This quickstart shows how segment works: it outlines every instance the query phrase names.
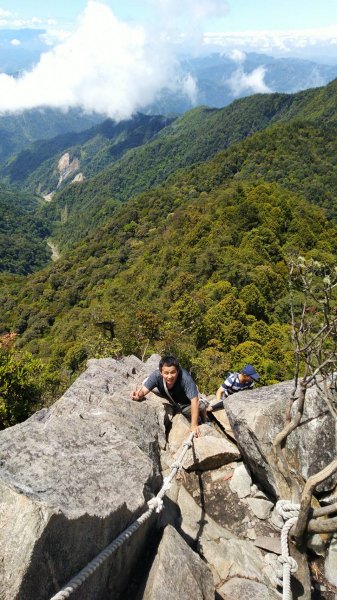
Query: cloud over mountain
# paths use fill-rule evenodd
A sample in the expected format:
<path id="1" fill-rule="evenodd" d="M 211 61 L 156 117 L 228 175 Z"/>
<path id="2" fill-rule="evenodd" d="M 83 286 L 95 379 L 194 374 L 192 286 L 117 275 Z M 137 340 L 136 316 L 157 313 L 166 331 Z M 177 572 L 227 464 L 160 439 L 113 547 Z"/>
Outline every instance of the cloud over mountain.
<path id="1" fill-rule="evenodd" d="M 256 31 L 232 32 L 209 32 L 204 35 L 204 41 L 206 45 L 220 49 L 221 47 L 225 50 L 230 50 L 234 48 L 242 49 L 246 52 L 253 51 L 263 53 L 286 56 L 302 55 L 304 51 L 308 55 L 323 54 L 325 51 L 327 54 L 336 53 L 337 45 L 337 26 L 333 26 L 324 28 L 312 29 L 290 30 L 284 31 L 280 30 L 266 31 L 262 30 Z"/>
<path id="2" fill-rule="evenodd" d="M 126 118 L 143 106 L 151 102 L 164 86 L 176 88 L 179 84 L 175 75 L 176 59 L 169 42 L 160 36 L 150 36 L 144 27 L 120 21 L 106 5 L 92 0 L 78 21 L 77 29 L 63 41 L 41 56 L 39 63 L 30 71 L 17 78 L 4 74 L 0 74 L 0 111 L 13 111 L 42 106 L 63 107 L 82 106 L 85 110 L 102 112 L 116 119 Z M 188 80 L 180 83 L 187 94 L 195 94 L 192 80 Z"/>

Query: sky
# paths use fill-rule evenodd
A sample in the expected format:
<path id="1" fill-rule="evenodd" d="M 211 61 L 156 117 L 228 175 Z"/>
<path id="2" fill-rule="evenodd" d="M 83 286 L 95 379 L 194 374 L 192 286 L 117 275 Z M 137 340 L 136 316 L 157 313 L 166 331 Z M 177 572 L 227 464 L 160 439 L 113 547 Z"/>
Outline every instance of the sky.
<path id="1" fill-rule="evenodd" d="M 274 56 L 299 57 L 337 65 L 337 0 L 219 0 L 57 0 L 12 0 L 0 1 L 0 58 L 4 48 L 1 43 L 1 34 L 10 29 L 9 46 L 13 56 L 23 50 L 22 29 L 29 28 L 37 30 L 43 52 L 33 67 L 16 77 L 0 72 L 0 112 L 15 111 L 42 106 L 52 106 L 66 109 L 73 106 L 81 106 L 84 110 L 102 112 L 115 119 L 127 118 L 146 104 L 151 104 L 164 87 L 180 90 L 192 99 L 196 96 L 196 83 L 191 77 L 179 75 L 178 60 L 183 53 L 195 56 L 215 51 L 224 53 L 242 62 L 245 53 L 253 51 Z M 258 91 L 262 90 L 264 73 L 261 69 L 256 73 L 249 74 Z M 243 73 L 238 66 L 238 74 Z"/>

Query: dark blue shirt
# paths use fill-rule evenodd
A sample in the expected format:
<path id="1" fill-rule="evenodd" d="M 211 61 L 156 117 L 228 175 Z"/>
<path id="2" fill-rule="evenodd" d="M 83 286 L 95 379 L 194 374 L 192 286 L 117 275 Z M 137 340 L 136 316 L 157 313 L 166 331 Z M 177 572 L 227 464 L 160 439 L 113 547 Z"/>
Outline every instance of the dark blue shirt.
<path id="1" fill-rule="evenodd" d="M 191 399 L 198 396 L 198 389 L 190 374 L 183 368 L 179 370 L 177 379 L 173 387 L 168 391 L 176 403 L 182 406 L 190 404 Z M 165 391 L 162 374 L 158 369 L 150 374 L 150 375 L 144 382 L 145 387 L 150 390 L 157 388 L 161 396 L 162 396 L 170 400 Z"/>

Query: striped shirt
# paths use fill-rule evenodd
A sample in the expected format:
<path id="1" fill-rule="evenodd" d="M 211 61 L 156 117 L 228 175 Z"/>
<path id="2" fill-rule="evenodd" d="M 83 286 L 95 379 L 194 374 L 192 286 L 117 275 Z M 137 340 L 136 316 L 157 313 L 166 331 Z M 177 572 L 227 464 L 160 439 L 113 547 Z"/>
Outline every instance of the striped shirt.
<path id="1" fill-rule="evenodd" d="M 239 375 L 238 371 L 233 373 L 229 373 L 225 381 L 221 386 L 224 391 L 224 395 L 227 397 L 232 394 L 241 391 L 253 388 L 254 384 L 253 380 L 246 382 L 240 383 L 239 379 Z"/>

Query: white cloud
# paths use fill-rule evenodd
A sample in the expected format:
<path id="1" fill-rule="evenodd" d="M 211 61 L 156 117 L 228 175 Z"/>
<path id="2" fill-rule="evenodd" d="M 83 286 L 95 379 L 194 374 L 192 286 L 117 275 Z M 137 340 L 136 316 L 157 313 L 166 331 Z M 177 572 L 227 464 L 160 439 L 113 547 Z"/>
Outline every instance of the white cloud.
<path id="1" fill-rule="evenodd" d="M 310 49 L 317 48 L 328 45 L 336 49 L 337 43 L 337 26 L 326 27 L 326 28 L 281 31 L 267 31 L 221 32 L 215 33 L 213 32 L 205 33 L 204 38 L 205 45 L 212 46 L 216 46 L 223 49 L 242 48 L 247 52 L 250 51 L 289 55 L 298 49 Z"/>
<path id="2" fill-rule="evenodd" d="M 234 49 L 229 52 L 229 56 L 234 62 L 238 62 L 239 63 L 244 62 L 246 58 L 246 54 L 242 50 L 236 49 Z"/>
<path id="3" fill-rule="evenodd" d="M 266 70 L 264 66 L 259 66 L 250 73 L 246 74 L 241 66 L 233 72 L 231 76 L 226 82 L 230 88 L 233 97 L 238 97 L 245 94 L 254 93 L 270 93 L 272 90 L 268 87 L 264 81 Z"/>
<path id="4" fill-rule="evenodd" d="M 14 46 L 18 46 L 22 44 L 21 43 L 20 40 L 14 38 L 14 39 L 11 40 L 10 44 Z"/>
<path id="5" fill-rule="evenodd" d="M 184 94 L 189 98 L 193 106 L 197 103 L 198 89 L 197 82 L 195 78 L 190 74 L 189 74 L 182 80 L 181 84 L 181 88 Z"/>
<path id="6" fill-rule="evenodd" d="M 1 8 L 0 9 L 0 19 L 6 18 L 11 16 L 12 13 L 9 11 L 5 10 Z"/>
<path id="7" fill-rule="evenodd" d="M 41 33 L 39 37 L 43 43 L 47 45 L 52 47 L 67 40 L 71 35 L 69 31 L 67 30 L 57 28 L 53 22 L 48 28 L 48 29 L 45 33 Z"/>
<path id="8" fill-rule="evenodd" d="M 172 46 L 172 51 L 177 52 L 180 45 L 180 52 L 187 52 L 191 54 L 199 54 L 204 43 L 203 39 L 204 33 L 205 23 L 212 19 L 225 17 L 228 13 L 229 9 L 227 0 L 143 0 L 143 6 L 147 7 L 152 18 L 148 18 L 147 29 L 151 36 L 160 36 L 163 41 Z"/>
<path id="9" fill-rule="evenodd" d="M 23 19 L 19 17 L 13 13 L 6 11 L 0 9 L 0 28 L 16 29 L 29 28 L 35 29 L 39 27 L 39 28 L 43 28 L 47 23 L 36 17 L 33 17 L 29 19 Z"/>
<path id="10" fill-rule="evenodd" d="M 160 45 L 147 37 L 144 28 L 127 24 L 117 20 L 109 8 L 104 4 L 91 0 L 79 21 L 77 29 L 64 41 L 42 56 L 35 68 L 17 79 L 4 74 L 0 74 L 0 111 L 14 111 L 41 106 L 64 107 L 80 106 L 89 111 L 103 112 L 116 119 L 127 118 L 143 106 L 151 102 L 160 89 L 170 84 L 177 85 L 174 73 L 175 60 L 164 44 Z M 185 82 L 185 87 L 192 94 L 192 82 Z"/>

